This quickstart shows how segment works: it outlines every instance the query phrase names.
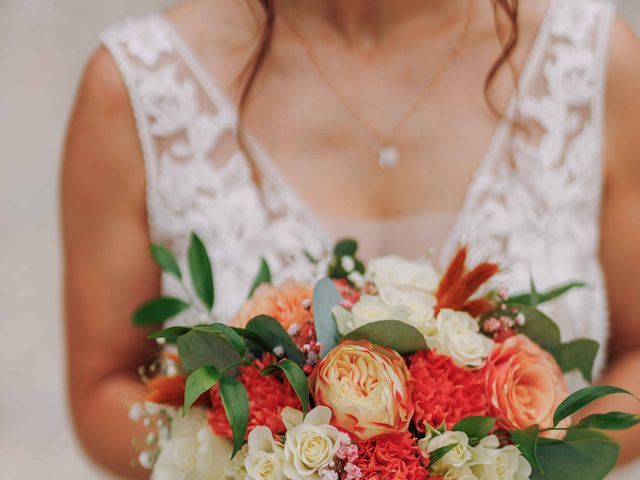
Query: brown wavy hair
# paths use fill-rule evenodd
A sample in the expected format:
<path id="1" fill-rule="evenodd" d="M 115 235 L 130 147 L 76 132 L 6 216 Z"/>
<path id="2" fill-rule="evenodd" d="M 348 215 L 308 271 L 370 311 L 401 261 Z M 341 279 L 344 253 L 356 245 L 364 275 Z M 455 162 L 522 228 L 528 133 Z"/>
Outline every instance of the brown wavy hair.
<path id="1" fill-rule="evenodd" d="M 498 74 L 505 65 L 509 67 L 515 84 L 517 77 L 515 70 L 510 60 L 518 44 L 519 36 L 518 18 L 519 6 L 519 0 L 491 0 L 494 11 L 494 17 L 497 37 L 501 45 L 501 52 L 488 70 L 484 84 L 484 93 L 488 106 L 497 117 L 503 116 L 491 98 L 491 87 Z M 276 16 L 275 0 L 258 0 L 265 12 L 264 25 L 258 43 L 248 64 L 242 74 L 243 82 L 240 92 L 239 103 L 239 117 L 238 140 L 242 149 L 248 153 L 249 151 L 246 140 L 242 132 L 243 119 L 246 111 L 252 88 L 264 65 L 270 51 L 273 39 L 273 34 Z"/>

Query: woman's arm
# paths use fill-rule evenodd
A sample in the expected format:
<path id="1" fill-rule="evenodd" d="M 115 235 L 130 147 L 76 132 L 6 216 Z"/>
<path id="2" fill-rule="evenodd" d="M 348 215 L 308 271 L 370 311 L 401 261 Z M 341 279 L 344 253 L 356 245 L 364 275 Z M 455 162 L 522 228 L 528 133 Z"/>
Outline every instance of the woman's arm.
<path id="1" fill-rule="evenodd" d="M 619 20 L 613 28 L 607 95 L 605 195 L 603 203 L 601 255 L 607 284 L 611 319 L 610 366 L 600 383 L 624 387 L 640 397 L 640 44 L 631 29 Z M 588 413 L 608 411 L 622 411 L 640 413 L 640 405 L 633 398 L 615 395 L 594 405 Z M 621 461 L 628 461 L 640 456 L 639 427 L 611 435 L 622 444 Z"/>
<path id="2" fill-rule="evenodd" d="M 73 419 L 79 439 L 90 456 L 100 465 L 123 476 L 142 478 L 149 477 L 143 469 L 131 467 L 130 462 L 137 456 L 132 444 L 132 437 L 143 437 L 143 430 L 128 419 L 128 406 L 145 396 L 135 370 L 157 355 L 152 342 L 146 340 L 147 333 L 131 326 L 131 313 L 138 304 L 159 294 L 159 274 L 148 254 L 149 238 L 146 220 L 145 181 L 144 163 L 137 136 L 135 123 L 125 87 L 108 52 L 102 48 L 92 59 L 82 82 L 68 132 L 62 177 L 62 213 L 64 244 L 66 327 L 69 392 Z"/>

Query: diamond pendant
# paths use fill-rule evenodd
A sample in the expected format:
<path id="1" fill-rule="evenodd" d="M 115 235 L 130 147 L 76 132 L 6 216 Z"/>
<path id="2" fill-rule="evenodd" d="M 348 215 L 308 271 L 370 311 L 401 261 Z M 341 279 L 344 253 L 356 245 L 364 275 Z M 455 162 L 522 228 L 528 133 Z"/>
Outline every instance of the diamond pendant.
<path id="1" fill-rule="evenodd" d="M 394 168 L 398 165 L 399 161 L 399 153 L 397 148 L 393 146 L 389 146 L 380 150 L 378 159 L 378 163 L 381 168 L 386 169 L 390 169 Z"/>

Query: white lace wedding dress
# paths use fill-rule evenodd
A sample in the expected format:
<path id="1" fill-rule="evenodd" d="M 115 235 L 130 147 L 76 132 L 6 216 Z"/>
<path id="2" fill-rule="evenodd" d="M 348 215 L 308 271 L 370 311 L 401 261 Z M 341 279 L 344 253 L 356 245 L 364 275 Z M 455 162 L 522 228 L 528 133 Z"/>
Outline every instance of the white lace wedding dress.
<path id="1" fill-rule="evenodd" d="M 547 15 L 533 47 L 518 90 L 509 107 L 509 116 L 525 123 L 530 133 L 527 137 L 505 120 L 499 125 L 489 149 L 467 191 L 466 198 L 441 249 L 440 262 L 444 265 L 459 243 L 467 243 L 478 256 L 497 259 L 509 266 L 501 279 L 519 290 L 528 290 L 530 271 L 541 290 L 572 280 L 584 280 L 590 287 L 573 292 L 548 307 L 561 326 L 564 339 L 590 337 L 607 344 L 607 313 L 605 287 L 598 257 L 600 208 L 603 176 L 603 97 L 612 3 L 602 0 L 551 0 Z M 234 139 L 238 112 L 164 16 L 156 15 L 126 22 L 107 31 L 102 39 L 115 59 L 130 93 L 146 164 L 149 227 L 153 241 L 165 245 L 183 261 L 192 230 L 203 238 L 213 257 L 217 293 L 215 313 L 222 319 L 230 319 L 245 297 L 262 257 L 266 258 L 278 279 L 314 277 L 306 252 L 317 258 L 331 246 L 333 235 L 286 182 L 258 143 L 251 141 L 261 180 L 259 188 L 253 180 L 250 164 Z M 162 280 L 165 293 L 182 295 L 170 278 Z M 601 352 L 596 369 L 602 370 L 605 352 Z M 422 230 L 428 232 L 431 226 L 425 217 Z M 356 222 L 352 235 L 359 236 Z"/>

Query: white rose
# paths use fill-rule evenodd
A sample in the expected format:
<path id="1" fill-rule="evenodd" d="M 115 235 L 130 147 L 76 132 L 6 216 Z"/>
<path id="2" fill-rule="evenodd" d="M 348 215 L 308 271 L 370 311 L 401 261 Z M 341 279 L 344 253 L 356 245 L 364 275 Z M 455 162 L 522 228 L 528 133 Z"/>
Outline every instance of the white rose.
<path id="1" fill-rule="evenodd" d="M 268 427 L 262 426 L 258 426 L 249 434 L 248 441 L 248 453 L 244 463 L 248 480 L 284 480 L 284 476 L 282 471 L 284 460 L 284 450 L 282 445 L 274 441 L 272 433 Z"/>
<path id="2" fill-rule="evenodd" d="M 379 289 L 389 285 L 406 286 L 417 288 L 431 292 L 435 292 L 439 281 L 439 277 L 436 271 L 430 263 L 426 261 L 413 261 L 397 256 L 387 256 L 370 260 L 365 276 L 367 280 L 373 282 Z"/>
<path id="3" fill-rule="evenodd" d="M 350 312 L 339 305 L 332 310 L 340 333 L 345 334 L 364 325 L 374 322 L 384 320 L 391 320 L 408 321 L 410 313 L 406 308 L 399 306 L 391 306 L 382 301 L 379 296 L 363 295 L 354 305 Z"/>
<path id="4" fill-rule="evenodd" d="M 532 472 L 531 466 L 521 454 L 517 447 L 513 445 L 509 445 L 499 449 L 499 441 L 496 436 L 492 435 L 481 440 L 479 444 L 475 447 L 471 447 L 472 457 L 470 464 L 473 472 L 479 480 L 528 480 Z"/>
<path id="5" fill-rule="evenodd" d="M 472 454 L 469 445 L 469 439 L 466 433 L 455 431 L 448 431 L 430 438 L 423 439 L 419 441 L 419 447 L 430 453 L 440 448 L 450 445 L 455 444 L 456 446 L 433 464 L 431 466 L 432 470 L 438 474 L 443 474 L 453 468 L 457 468 L 465 466 L 472 459 Z"/>
<path id="6" fill-rule="evenodd" d="M 406 287 L 390 285 L 379 289 L 379 296 L 384 303 L 392 307 L 402 307 L 409 311 L 409 316 L 406 322 L 414 327 L 427 337 L 435 335 L 436 330 L 436 326 L 434 314 L 434 308 L 437 301 L 434 295 L 425 291 L 410 287 Z"/>
<path id="7" fill-rule="evenodd" d="M 466 466 L 450 468 L 442 477 L 445 480 L 478 480 L 478 478 L 473 472 L 470 467 Z"/>
<path id="8" fill-rule="evenodd" d="M 297 424 L 301 419 L 301 415 L 294 413 L 289 409 L 283 409 L 283 420 L 288 428 L 284 449 L 285 464 L 283 470 L 286 477 L 291 480 L 321 480 L 320 470 L 324 469 L 332 463 L 339 447 L 342 436 L 341 432 L 329 424 L 331 417 L 331 411 L 328 407 L 320 406 L 310 411 L 302 423 Z"/>
<path id="9" fill-rule="evenodd" d="M 484 364 L 484 360 L 488 357 L 494 346 L 494 342 L 479 332 L 479 324 L 468 313 L 444 309 L 439 312 L 436 321 L 436 335 L 426 340 L 429 348 L 437 350 L 439 354 L 450 356 L 456 365 L 463 367 L 480 367 Z"/>
<path id="10" fill-rule="evenodd" d="M 170 437 L 160 445 L 161 451 L 152 474 L 152 480 L 198 479 L 203 480 L 218 480 L 224 477 L 225 468 L 229 465 L 228 459 L 232 451 L 231 444 L 228 440 L 214 435 L 208 424 L 206 412 L 202 409 L 192 408 L 185 417 L 179 414 L 173 418 L 170 428 Z"/>

